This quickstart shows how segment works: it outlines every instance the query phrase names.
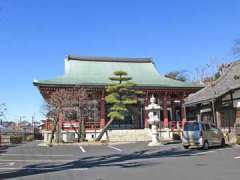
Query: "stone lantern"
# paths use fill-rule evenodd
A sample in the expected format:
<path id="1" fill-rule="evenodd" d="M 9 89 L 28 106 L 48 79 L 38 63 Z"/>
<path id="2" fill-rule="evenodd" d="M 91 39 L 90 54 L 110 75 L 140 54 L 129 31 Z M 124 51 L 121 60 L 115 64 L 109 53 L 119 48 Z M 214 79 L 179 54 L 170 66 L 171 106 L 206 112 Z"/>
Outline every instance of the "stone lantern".
<path id="1" fill-rule="evenodd" d="M 156 101 L 155 97 L 152 94 L 152 97 L 150 99 L 150 104 L 146 107 L 145 108 L 145 109 L 148 113 L 148 118 L 149 116 L 148 123 L 151 124 L 151 132 L 152 142 L 149 143 L 148 146 L 159 146 L 160 144 L 159 137 L 157 129 L 160 121 L 159 115 L 160 113 L 159 114 L 161 107 L 157 104 L 155 103 Z"/>

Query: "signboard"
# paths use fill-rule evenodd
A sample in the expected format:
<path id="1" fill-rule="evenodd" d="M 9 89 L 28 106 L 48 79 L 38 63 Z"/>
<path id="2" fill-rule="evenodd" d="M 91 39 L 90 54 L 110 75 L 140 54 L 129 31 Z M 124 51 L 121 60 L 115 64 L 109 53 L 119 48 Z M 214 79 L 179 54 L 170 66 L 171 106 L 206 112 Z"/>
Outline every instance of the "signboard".
<path id="1" fill-rule="evenodd" d="M 211 112 L 213 110 L 211 108 L 207 108 L 205 109 L 201 109 L 200 112 L 201 113 Z"/>

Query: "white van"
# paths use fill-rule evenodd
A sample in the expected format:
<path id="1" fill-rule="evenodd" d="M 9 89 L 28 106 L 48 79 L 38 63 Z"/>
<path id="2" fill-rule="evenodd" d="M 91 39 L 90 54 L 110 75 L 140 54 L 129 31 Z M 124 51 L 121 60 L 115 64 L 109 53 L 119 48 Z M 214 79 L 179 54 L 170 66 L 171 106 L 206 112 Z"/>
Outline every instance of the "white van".
<path id="1" fill-rule="evenodd" d="M 202 148 L 206 150 L 207 149 L 211 146 L 223 146 L 225 145 L 225 141 L 224 136 L 221 130 L 217 128 L 212 125 L 206 123 L 193 121 L 188 121 L 184 123 L 182 138 L 182 143 L 184 148 L 187 149 L 190 147 L 198 147 Z"/>

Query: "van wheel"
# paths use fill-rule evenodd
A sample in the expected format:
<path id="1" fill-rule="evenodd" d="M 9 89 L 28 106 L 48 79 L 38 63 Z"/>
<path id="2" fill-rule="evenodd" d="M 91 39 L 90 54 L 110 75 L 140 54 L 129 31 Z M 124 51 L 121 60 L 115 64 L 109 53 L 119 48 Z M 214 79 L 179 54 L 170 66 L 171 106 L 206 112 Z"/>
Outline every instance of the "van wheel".
<path id="1" fill-rule="evenodd" d="M 208 150 L 209 149 L 209 145 L 208 141 L 205 141 L 202 147 L 203 150 Z"/>
<path id="2" fill-rule="evenodd" d="M 184 146 L 183 145 L 184 149 L 189 149 L 189 146 Z"/>
<path id="3" fill-rule="evenodd" d="M 225 140 L 226 139 L 222 138 L 221 143 L 221 147 L 224 147 L 225 145 Z"/>

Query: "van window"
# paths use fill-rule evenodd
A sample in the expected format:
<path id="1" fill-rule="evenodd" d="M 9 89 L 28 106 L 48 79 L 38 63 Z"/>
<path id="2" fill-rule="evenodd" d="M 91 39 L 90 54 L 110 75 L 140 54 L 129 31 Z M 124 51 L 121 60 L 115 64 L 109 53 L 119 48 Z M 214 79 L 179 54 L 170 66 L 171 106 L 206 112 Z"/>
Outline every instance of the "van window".
<path id="1" fill-rule="evenodd" d="M 213 124 L 211 124 L 212 129 L 213 128 L 218 128 Z"/>
<path id="2" fill-rule="evenodd" d="M 205 126 L 206 130 L 210 130 L 210 128 L 209 124 L 205 124 Z"/>
<path id="3" fill-rule="evenodd" d="M 205 130 L 206 130 L 206 128 L 205 124 L 200 124 L 202 125 L 202 129 Z"/>
<path id="4" fill-rule="evenodd" d="M 199 123 L 197 122 L 186 122 L 184 125 L 184 131 L 196 131 L 200 130 Z"/>

